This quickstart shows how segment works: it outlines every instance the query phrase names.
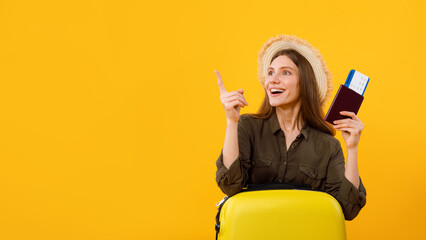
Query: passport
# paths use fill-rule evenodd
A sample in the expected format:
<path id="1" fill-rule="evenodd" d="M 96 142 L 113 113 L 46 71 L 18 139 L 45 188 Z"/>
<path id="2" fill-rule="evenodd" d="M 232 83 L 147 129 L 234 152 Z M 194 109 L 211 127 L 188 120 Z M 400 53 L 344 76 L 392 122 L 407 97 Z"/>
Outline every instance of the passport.
<path id="1" fill-rule="evenodd" d="M 340 115 L 340 111 L 348 111 L 353 112 L 357 114 L 364 99 L 363 95 L 367 86 L 369 82 L 369 77 L 355 70 L 351 70 L 345 83 L 345 85 L 340 85 L 340 86 L 326 115 L 325 120 L 333 125 L 333 121 L 348 118 L 350 117 Z"/>

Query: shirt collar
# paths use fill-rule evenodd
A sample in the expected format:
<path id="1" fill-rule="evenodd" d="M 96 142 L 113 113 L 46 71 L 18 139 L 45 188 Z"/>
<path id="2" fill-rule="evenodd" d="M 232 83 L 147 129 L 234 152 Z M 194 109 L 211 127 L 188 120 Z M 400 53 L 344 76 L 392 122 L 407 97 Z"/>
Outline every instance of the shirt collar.
<path id="1" fill-rule="evenodd" d="M 269 119 L 268 122 L 272 132 L 274 135 L 277 131 L 281 130 L 281 128 L 279 124 L 277 116 L 275 110 Z M 310 130 L 309 126 L 308 126 L 305 124 L 304 124 L 301 130 L 301 134 L 303 135 L 305 139 L 308 139 L 308 137 Z"/>

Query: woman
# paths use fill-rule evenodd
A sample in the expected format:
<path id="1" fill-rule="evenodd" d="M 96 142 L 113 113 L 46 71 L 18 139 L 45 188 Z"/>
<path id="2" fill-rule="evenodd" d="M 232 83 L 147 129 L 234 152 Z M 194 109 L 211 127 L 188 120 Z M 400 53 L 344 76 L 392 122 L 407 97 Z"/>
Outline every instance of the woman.
<path id="1" fill-rule="evenodd" d="M 280 182 L 301 185 L 309 185 L 313 189 L 324 191 L 335 197 L 341 205 L 346 220 L 354 219 L 366 202 L 366 191 L 359 176 L 357 160 L 358 144 L 364 125 L 353 112 L 340 112 L 349 118 L 335 121 L 333 126 L 324 120 L 323 106 L 332 91 L 331 75 L 320 53 L 307 42 L 294 36 L 280 35 L 267 41 L 259 53 L 259 79 L 265 92 L 265 98 L 257 114 L 249 114 L 239 115 L 240 109 L 248 105 L 243 95 L 243 90 L 228 92 L 225 88 L 219 72 L 215 71 L 217 75 L 221 101 L 224 107 L 227 120 L 224 146 L 217 162 L 216 181 L 223 192 L 228 195 L 234 195 L 249 184 L 275 183 Z M 346 166 L 340 142 L 334 137 L 335 129 L 341 131 L 346 144 L 347 154 L 347 162 Z"/>

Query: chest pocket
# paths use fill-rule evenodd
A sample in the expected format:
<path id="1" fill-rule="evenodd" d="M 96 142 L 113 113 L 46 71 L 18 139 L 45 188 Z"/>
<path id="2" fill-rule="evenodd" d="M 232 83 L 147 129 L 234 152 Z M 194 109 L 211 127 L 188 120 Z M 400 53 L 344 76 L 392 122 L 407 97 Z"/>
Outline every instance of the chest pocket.
<path id="1" fill-rule="evenodd" d="M 253 158 L 251 176 L 251 183 L 255 184 L 266 183 L 270 183 L 275 178 L 276 172 L 272 167 L 272 157 L 268 157 L 256 155 Z"/>
<path id="2" fill-rule="evenodd" d="M 267 167 L 271 166 L 272 162 L 272 158 L 260 156 L 254 156 L 253 161 L 253 166 L 256 167 Z"/>
<path id="3" fill-rule="evenodd" d="M 310 184 L 313 189 L 319 189 L 323 184 L 324 186 L 324 182 L 326 175 L 326 169 L 320 168 L 316 168 L 309 165 L 300 165 L 300 171 L 303 175 L 304 177 L 304 181 L 302 181 L 306 184 Z"/>

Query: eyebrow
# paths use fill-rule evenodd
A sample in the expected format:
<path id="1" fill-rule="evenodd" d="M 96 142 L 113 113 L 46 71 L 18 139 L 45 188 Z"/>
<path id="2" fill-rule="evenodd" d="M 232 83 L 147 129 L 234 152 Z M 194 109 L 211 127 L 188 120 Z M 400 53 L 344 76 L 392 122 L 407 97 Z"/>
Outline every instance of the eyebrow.
<path id="1" fill-rule="evenodd" d="M 278 69 L 288 68 L 293 70 L 294 71 L 296 70 L 289 66 L 283 66 Z M 274 68 L 271 67 L 270 66 L 267 70 L 269 71 L 269 70 Z"/>

